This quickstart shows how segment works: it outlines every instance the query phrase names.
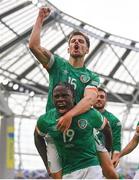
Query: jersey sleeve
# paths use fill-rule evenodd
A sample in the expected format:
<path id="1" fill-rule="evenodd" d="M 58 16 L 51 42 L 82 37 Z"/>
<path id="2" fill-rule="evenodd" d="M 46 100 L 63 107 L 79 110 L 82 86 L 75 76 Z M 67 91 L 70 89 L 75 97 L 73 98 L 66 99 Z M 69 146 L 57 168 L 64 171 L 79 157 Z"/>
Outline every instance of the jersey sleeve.
<path id="1" fill-rule="evenodd" d="M 62 71 L 63 67 L 63 65 L 64 67 L 66 62 L 67 64 L 67 61 L 59 56 L 57 55 L 52 55 L 50 60 L 49 65 L 48 63 L 49 69 L 48 70 L 49 74 L 55 74 L 58 69 L 59 72 L 60 68 Z"/>
<path id="2" fill-rule="evenodd" d="M 42 114 L 39 118 L 37 122 L 37 129 L 38 133 L 42 136 L 45 136 L 47 133 L 47 128 L 46 119 L 47 117 L 45 113 L 43 116 Z"/>
<path id="3" fill-rule="evenodd" d="M 97 88 L 98 87 L 100 83 L 100 79 L 98 75 L 93 73 L 91 77 L 91 79 L 87 85 L 86 88 L 93 88 L 93 87 Z"/>
<path id="4" fill-rule="evenodd" d="M 100 83 L 100 79 L 98 75 L 94 73 L 93 72 L 92 76 L 91 80 L 90 80 L 88 85 L 86 86 L 93 86 L 98 87 Z"/>
<path id="5" fill-rule="evenodd" d="M 48 70 L 49 68 L 50 70 L 53 65 L 55 61 L 55 58 L 53 54 L 52 53 L 48 64 L 47 63 Z"/>
<path id="6" fill-rule="evenodd" d="M 113 145 L 112 146 L 113 152 L 120 152 L 121 150 L 121 133 L 122 129 L 121 122 L 116 118 L 114 118 L 113 121 L 112 133 L 113 139 Z"/>
<path id="7" fill-rule="evenodd" d="M 107 120 L 103 115 L 102 117 L 101 113 L 96 110 L 92 109 L 93 110 L 92 114 L 93 112 L 92 117 L 90 116 L 92 120 L 93 124 L 93 128 L 95 128 L 100 131 L 104 128 L 107 122 Z"/>

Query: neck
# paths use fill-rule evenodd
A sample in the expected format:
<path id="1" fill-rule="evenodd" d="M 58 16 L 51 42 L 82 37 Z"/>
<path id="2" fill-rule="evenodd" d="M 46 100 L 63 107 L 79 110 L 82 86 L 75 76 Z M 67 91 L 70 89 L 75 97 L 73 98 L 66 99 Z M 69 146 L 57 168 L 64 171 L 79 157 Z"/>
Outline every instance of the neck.
<path id="1" fill-rule="evenodd" d="M 93 107 L 96 109 L 100 112 L 101 112 L 101 113 L 105 111 L 105 109 L 103 108 Z"/>
<path id="2" fill-rule="evenodd" d="M 69 61 L 70 64 L 76 68 L 76 67 L 79 68 L 84 66 L 84 57 L 80 57 L 74 58 L 70 56 Z"/>
<path id="3" fill-rule="evenodd" d="M 98 112 L 102 112 L 101 113 L 105 111 L 105 109 L 103 107 L 102 109 L 97 109 L 100 111 Z"/>

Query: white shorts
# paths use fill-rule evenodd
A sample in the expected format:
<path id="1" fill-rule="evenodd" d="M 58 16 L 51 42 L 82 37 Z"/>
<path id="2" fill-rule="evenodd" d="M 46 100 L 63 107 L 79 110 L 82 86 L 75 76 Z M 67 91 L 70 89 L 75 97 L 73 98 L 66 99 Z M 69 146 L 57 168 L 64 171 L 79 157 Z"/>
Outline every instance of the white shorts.
<path id="1" fill-rule="evenodd" d="M 102 179 L 103 177 L 102 170 L 100 166 L 99 165 L 97 166 L 91 166 L 83 169 L 77 170 L 69 174 L 64 175 L 62 178 L 65 179 Z"/>
<path id="2" fill-rule="evenodd" d="M 53 141 L 52 136 L 51 138 L 48 134 L 45 138 L 45 140 L 47 144 L 47 150 L 48 166 L 49 168 L 51 173 L 56 173 L 61 170 L 62 170 L 60 159 L 60 158 L 57 151 L 56 147 Z"/>
<path id="3" fill-rule="evenodd" d="M 138 169 L 135 174 L 134 178 L 132 179 L 139 179 L 139 169 Z"/>

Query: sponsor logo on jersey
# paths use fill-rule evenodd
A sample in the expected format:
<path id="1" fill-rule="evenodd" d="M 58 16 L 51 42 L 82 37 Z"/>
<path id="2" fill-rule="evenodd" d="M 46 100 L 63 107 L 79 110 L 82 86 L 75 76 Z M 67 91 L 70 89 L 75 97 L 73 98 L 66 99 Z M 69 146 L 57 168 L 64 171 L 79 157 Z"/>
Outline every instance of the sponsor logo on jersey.
<path id="1" fill-rule="evenodd" d="M 87 127 L 87 120 L 85 119 L 80 119 L 79 121 L 78 119 L 78 124 L 79 128 L 84 129 Z"/>
<path id="2" fill-rule="evenodd" d="M 81 75 L 80 78 L 81 82 L 86 83 L 90 81 L 90 76 L 86 75 Z"/>
<path id="3" fill-rule="evenodd" d="M 65 144 L 65 147 L 68 148 L 74 147 L 74 144 Z"/>

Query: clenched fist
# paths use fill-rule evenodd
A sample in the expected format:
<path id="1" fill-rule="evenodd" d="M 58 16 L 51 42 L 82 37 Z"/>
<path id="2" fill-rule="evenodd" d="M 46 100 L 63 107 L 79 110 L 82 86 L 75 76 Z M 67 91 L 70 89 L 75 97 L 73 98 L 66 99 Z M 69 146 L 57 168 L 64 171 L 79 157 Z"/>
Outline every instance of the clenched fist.
<path id="1" fill-rule="evenodd" d="M 46 18 L 50 15 L 51 9 L 47 7 L 41 7 L 39 10 L 38 18 L 40 18 L 42 22 L 43 22 L 45 18 Z"/>

